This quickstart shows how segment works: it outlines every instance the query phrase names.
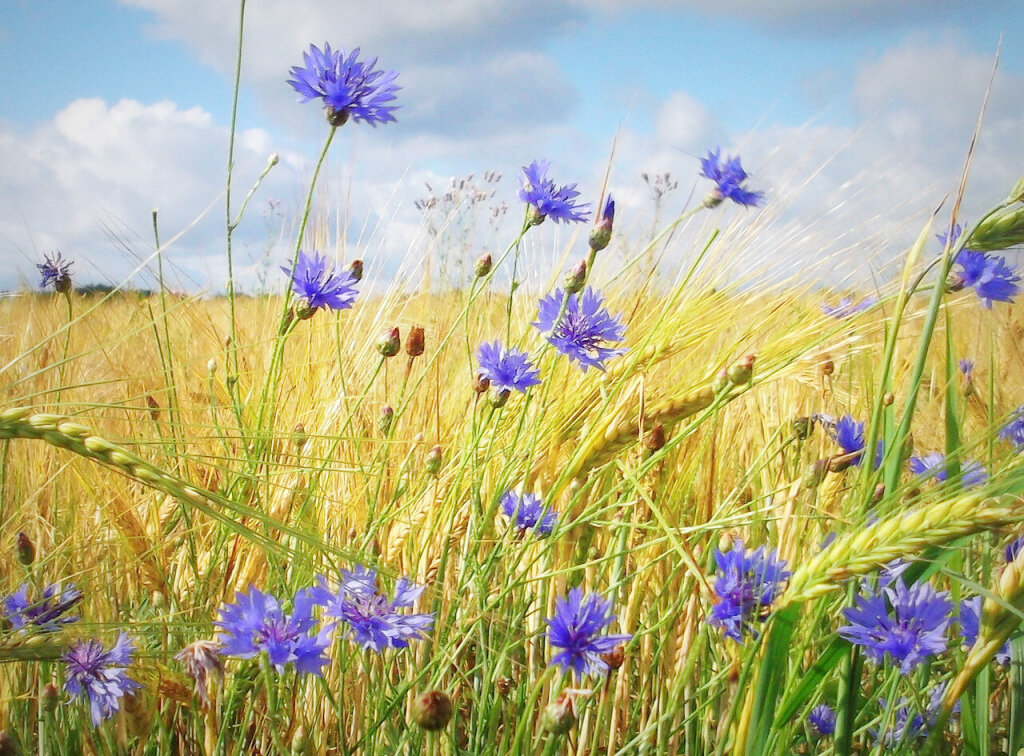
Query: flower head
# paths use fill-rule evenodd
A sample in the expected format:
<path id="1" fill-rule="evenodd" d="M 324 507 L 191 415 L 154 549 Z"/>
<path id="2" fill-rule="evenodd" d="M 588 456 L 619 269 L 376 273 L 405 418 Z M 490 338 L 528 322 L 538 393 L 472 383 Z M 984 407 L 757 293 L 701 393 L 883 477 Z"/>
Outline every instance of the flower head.
<path id="1" fill-rule="evenodd" d="M 957 256 L 955 262 L 961 269 L 953 275 L 954 289 L 972 287 L 985 307 L 990 310 L 994 301 L 1013 302 L 1013 297 L 1020 292 L 1020 278 L 1014 266 L 1008 265 L 1003 257 L 969 249 L 962 249 Z"/>
<path id="2" fill-rule="evenodd" d="M 1024 535 L 1017 537 L 1005 547 L 1005 561 L 1008 563 L 1014 561 L 1024 547 Z"/>
<path id="3" fill-rule="evenodd" d="M 767 611 L 778 595 L 784 582 L 791 573 L 785 570 L 786 564 L 784 560 L 779 560 L 775 551 L 770 552 L 763 546 L 748 553 L 742 540 L 736 539 L 727 553 L 716 548 L 714 556 L 718 570 L 714 590 L 719 599 L 714 605 L 707 623 L 722 628 L 725 636 L 743 644 L 745 631 L 755 634 L 754 621 L 764 621 L 763 611 Z"/>
<path id="4" fill-rule="evenodd" d="M 1013 413 L 1010 418 L 999 431 L 999 438 L 1003 440 L 1010 440 L 1014 445 L 1017 452 L 1024 450 L 1024 405 L 1020 405 Z"/>
<path id="5" fill-rule="evenodd" d="M 741 186 L 749 176 L 741 166 L 739 156 L 720 162 L 720 148 L 709 152 L 706 158 L 701 159 L 701 175 L 715 182 L 716 186 L 704 201 L 705 205 L 709 207 L 717 206 L 725 199 L 730 199 L 738 204 L 746 206 L 758 206 L 764 197 L 763 193 L 749 191 Z"/>
<path id="6" fill-rule="evenodd" d="M 28 583 L 22 583 L 14 593 L 4 598 L 2 602 L 3 616 L 15 630 L 34 630 L 42 632 L 56 632 L 61 626 L 78 621 L 78 617 L 63 616 L 83 598 L 83 594 L 71 584 L 63 586 L 59 583 L 49 585 L 44 589 L 41 597 L 33 601 L 28 599 Z"/>
<path id="7" fill-rule="evenodd" d="M 908 588 L 901 578 L 874 595 L 857 595 L 854 607 L 842 610 L 850 624 L 839 628 L 838 633 L 852 643 L 863 646 L 868 657 L 881 664 L 887 654 L 899 665 L 902 674 L 907 674 L 930 656 L 943 652 L 947 647 L 946 631 L 951 621 L 952 606 L 946 592 L 938 592 L 928 583 L 917 583 Z"/>
<path id="8" fill-rule="evenodd" d="M 87 640 L 72 644 L 62 658 L 66 665 L 66 675 L 65 690 L 74 697 L 85 697 L 89 699 L 92 723 L 96 726 L 120 710 L 123 696 L 142 686 L 128 677 L 126 668 L 131 664 L 131 656 L 135 649 L 134 641 L 123 631 L 114 645 L 108 652 L 98 640 Z"/>
<path id="9" fill-rule="evenodd" d="M 550 645 L 562 651 L 551 658 L 550 664 L 561 667 L 564 671 L 573 670 L 577 676 L 606 674 L 610 668 L 602 656 L 610 652 L 617 646 L 630 640 L 633 636 L 629 634 L 600 635 L 604 630 L 610 626 L 616 617 L 611 614 L 611 602 L 596 594 L 584 595 L 583 589 L 577 587 L 570 590 L 567 599 L 557 598 L 554 616 L 547 620 L 549 627 L 547 637 Z"/>
<path id="10" fill-rule="evenodd" d="M 549 536 L 557 523 L 558 515 L 543 505 L 541 497 L 528 493 L 518 496 L 512 491 L 507 491 L 502 497 L 500 503 L 503 514 L 511 520 L 515 528 L 522 534 L 528 530 L 533 529 L 538 536 Z"/>
<path id="11" fill-rule="evenodd" d="M 528 166 L 523 167 L 522 188 L 519 192 L 519 198 L 531 206 L 534 212 L 533 223 L 541 223 L 545 217 L 550 217 L 556 222 L 585 222 L 589 216 L 589 204 L 577 205 L 576 198 L 581 194 L 576 189 L 576 183 L 557 188 L 553 181 L 547 178 L 546 174 L 551 164 L 546 160 L 535 161 Z"/>
<path id="12" fill-rule="evenodd" d="M 588 241 L 590 248 L 595 252 L 600 251 L 607 247 L 610 241 L 614 223 L 615 203 L 611 195 L 609 195 L 599 220 L 590 234 Z"/>
<path id="13" fill-rule="evenodd" d="M 270 662 L 279 672 L 283 672 L 286 664 L 293 663 L 297 672 L 319 674 L 328 661 L 324 652 L 329 644 L 332 626 L 324 627 L 314 635 L 316 621 L 311 614 L 315 604 L 311 596 L 311 589 L 302 589 L 295 594 L 291 614 L 285 614 L 278 599 L 251 586 L 248 591 L 236 593 L 236 601 L 220 608 L 220 620 L 213 624 L 221 631 L 217 638 L 220 655 L 248 659 L 265 652 Z"/>
<path id="14" fill-rule="evenodd" d="M 898 702 L 895 713 L 895 721 L 890 728 L 881 733 L 876 729 L 868 730 L 872 737 L 880 739 L 887 749 L 902 745 L 906 746 L 912 742 L 926 737 L 935 723 L 939 708 L 946 691 L 946 686 L 938 686 L 931 689 L 923 712 L 921 712 L 918 704 L 902 697 Z M 878 703 L 883 711 L 888 709 L 889 705 L 885 698 L 879 698 Z M 960 704 L 958 701 L 953 708 L 954 715 L 960 711 Z"/>
<path id="15" fill-rule="evenodd" d="M 612 317 L 604 307 L 601 294 L 588 286 L 582 293 L 569 295 L 564 314 L 559 317 L 564 294 L 561 288 L 539 301 L 538 320 L 533 324 L 558 351 L 580 364 L 581 369 L 586 370 L 588 366 L 604 370 L 604 362 L 610 358 L 624 354 L 627 350 L 602 346 L 606 342 L 621 341 L 625 334 L 625 326 L 620 323 L 620 316 Z"/>
<path id="16" fill-rule="evenodd" d="M 282 265 L 281 270 L 291 275 L 292 289 L 308 312 L 307 317 L 311 316 L 316 310 L 322 307 L 338 310 L 351 308 L 357 295 L 355 287 L 356 280 L 349 271 L 336 272 L 329 266 L 326 258 L 316 253 L 309 255 L 300 251 L 293 270 Z"/>
<path id="17" fill-rule="evenodd" d="M 819 306 L 823 314 L 838 319 L 844 319 L 866 310 L 875 304 L 878 300 L 874 297 L 865 297 L 859 303 L 854 303 L 852 299 L 844 296 L 834 307 L 825 302 L 821 302 Z"/>
<path id="18" fill-rule="evenodd" d="M 836 714 L 827 704 L 820 704 L 812 709 L 807 718 L 807 721 L 813 735 L 818 738 L 830 737 L 834 734 L 836 722 Z"/>
<path id="19" fill-rule="evenodd" d="M 968 378 L 972 376 L 975 365 L 973 360 L 964 358 L 958 361 L 958 368 L 962 375 Z"/>
<path id="20" fill-rule="evenodd" d="M 961 601 L 959 609 L 959 617 L 960 633 L 963 639 L 963 645 L 965 649 L 970 649 L 975 643 L 979 634 L 982 599 L 980 595 Z M 999 650 L 994 657 L 999 665 L 1008 666 L 1010 662 L 1010 646 L 1008 640 Z"/>
<path id="21" fill-rule="evenodd" d="M 322 100 L 332 126 L 342 126 L 349 118 L 374 125 L 395 121 L 393 112 L 398 107 L 391 104 L 399 87 L 394 83 L 399 73 L 392 71 L 375 70 L 377 59 L 358 61 L 360 51 L 357 47 L 347 57 L 342 49 L 332 50 L 328 43 L 322 51 L 314 45 L 303 56 L 305 65 L 292 67 L 288 82 L 300 96 L 300 101 L 305 102 L 318 98 Z"/>
<path id="22" fill-rule="evenodd" d="M 504 349 L 498 341 L 482 343 L 477 352 L 480 369 L 479 374 L 489 380 L 496 392 L 516 390 L 525 393 L 527 389 L 540 383 L 539 371 L 534 369 L 526 352 L 514 348 Z"/>
<path id="23" fill-rule="evenodd" d="M 74 262 L 64 260 L 58 250 L 52 260 L 48 255 L 44 255 L 44 263 L 35 266 L 40 270 L 41 277 L 40 286 L 45 288 L 52 283 L 56 292 L 67 293 L 71 288 L 70 268 Z"/>
<path id="24" fill-rule="evenodd" d="M 834 428 L 830 430 L 830 434 L 835 442 L 840 446 L 845 454 L 849 454 L 863 450 L 865 443 L 864 430 L 865 424 L 854 420 L 852 416 L 848 414 L 843 416 L 835 423 Z"/>
<path id="25" fill-rule="evenodd" d="M 944 482 L 947 478 L 947 473 L 945 465 L 945 455 L 938 452 L 933 452 L 922 456 L 914 455 L 909 458 L 909 467 L 914 474 L 919 476 L 926 475 L 933 477 L 936 482 Z M 984 484 L 988 479 L 988 474 L 983 466 L 975 461 L 966 461 L 961 464 L 961 484 L 966 488 Z"/>
<path id="26" fill-rule="evenodd" d="M 407 647 L 410 640 L 422 637 L 433 626 L 434 613 L 402 613 L 397 610 L 411 608 L 424 589 L 405 578 L 398 579 L 392 599 L 378 591 L 376 586 L 377 572 L 357 565 L 353 571 L 342 570 L 342 582 L 336 594 L 329 590 L 325 579 L 321 577 L 311 592 L 316 603 L 325 606 L 325 615 L 346 622 L 350 628 L 352 640 L 366 649 L 379 652 L 388 647 L 397 649 Z"/>

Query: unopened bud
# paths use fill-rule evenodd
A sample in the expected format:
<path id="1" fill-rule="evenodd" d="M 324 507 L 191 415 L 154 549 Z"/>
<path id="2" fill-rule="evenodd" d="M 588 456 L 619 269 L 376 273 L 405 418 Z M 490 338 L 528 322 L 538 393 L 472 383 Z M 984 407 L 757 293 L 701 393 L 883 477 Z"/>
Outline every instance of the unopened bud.
<path id="1" fill-rule="evenodd" d="M 41 705 L 44 712 L 51 713 L 55 710 L 59 701 L 59 691 L 53 683 L 47 683 L 44 687 L 41 694 Z"/>
<path id="2" fill-rule="evenodd" d="M 147 395 L 145 399 L 149 412 L 150 416 L 153 421 L 157 421 L 160 413 L 160 406 L 156 399 L 151 395 Z"/>
<path id="3" fill-rule="evenodd" d="M 436 690 L 432 690 L 416 697 L 413 701 L 411 707 L 411 716 L 414 723 L 425 730 L 436 731 L 444 729 L 452 718 L 453 710 L 452 701 L 446 693 Z"/>
<path id="4" fill-rule="evenodd" d="M 25 566 L 29 566 L 35 561 L 36 551 L 35 547 L 32 541 L 25 532 L 18 532 L 16 539 L 16 549 L 19 561 Z"/>
<path id="5" fill-rule="evenodd" d="M 895 399 L 893 392 L 886 392 L 883 396 L 883 401 L 882 399 L 883 406 L 888 407 L 894 403 Z"/>
<path id="6" fill-rule="evenodd" d="M 585 260 L 581 260 L 570 272 L 564 280 L 565 289 L 570 294 L 574 294 L 581 291 L 586 281 L 587 273 L 587 266 Z"/>
<path id="7" fill-rule="evenodd" d="M 712 381 L 712 388 L 715 394 L 718 394 L 726 390 L 730 385 L 729 370 L 722 368 Z"/>
<path id="8" fill-rule="evenodd" d="M 490 379 L 481 373 L 477 373 L 473 383 L 473 389 L 476 393 L 481 394 L 485 393 L 490 388 Z"/>
<path id="9" fill-rule="evenodd" d="M 378 427 L 383 435 L 387 435 L 390 431 L 393 423 L 394 415 L 394 409 L 390 404 L 386 404 L 381 409 L 378 419 Z"/>
<path id="10" fill-rule="evenodd" d="M 355 281 L 359 281 L 362 279 L 364 270 L 364 262 L 360 259 L 355 259 L 349 263 L 346 269 Z"/>
<path id="11" fill-rule="evenodd" d="M 293 430 L 293 441 L 297 451 L 301 452 L 301 451 L 308 441 L 308 436 L 302 423 L 297 423 Z"/>
<path id="12" fill-rule="evenodd" d="M 663 424 L 657 423 L 651 429 L 646 436 L 644 443 L 645 448 L 650 452 L 653 453 L 664 447 L 666 442 L 666 436 Z"/>
<path id="13" fill-rule="evenodd" d="M 342 108 L 337 110 L 331 106 L 328 106 L 325 111 L 325 115 L 328 122 L 332 127 L 337 128 L 343 126 L 348 120 L 349 116 L 349 112 L 348 108 Z"/>
<path id="14" fill-rule="evenodd" d="M 728 371 L 728 378 L 731 384 L 735 386 L 741 386 L 750 382 L 752 378 L 752 371 L 755 360 L 755 355 L 747 355 L 738 362 L 731 366 Z"/>
<path id="15" fill-rule="evenodd" d="M 822 375 L 827 376 L 833 375 L 835 370 L 835 364 L 831 357 L 826 355 L 822 360 L 819 366 Z"/>
<path id="16" fill-rule="evenodd" d="M 588 242 L 591 249 L 595 252 L 601 251 L 607 247 L 611 238 L 613 226 L 615 205 L 614 200 L 609 196 L 603 213 L 600 219 L 590 234 Z"/>
<path id="17" fill-rule="evenodd" d="M 576 720 L 573 701 L 563 692 L 551 703 L 545 707 L 541 720 L 543 728 L 551 734 L 560 735 L 564 734 L 571 729 Z"/>
<path id="18" fill-rule="evenodd" d="M 794 437 L 800 440 L 805 440 L 811 436 L 814 426 L 813 420 L 809 417 L 803 416 L 792 420 L 791 425 Z"/>
<path id="19" fill-rule="evenodd" d="M 886 488 L 884 483 L 878 483 L 875 488 L 872 495 L 872 503 L 876 504 L 884 498 L 885 494 Z"/>
<path id="20" fill-rule="evenodd" d="M 377 342 L 377 349 L 383 357 L 388 358 L 395 356 L 399 351 L 401 347 L 401 341 L 399 327 L 392 327 L 384 332 Z"/>
<path id="21" fill-rule="evenodd" d="M 499 677 L 495 682 L 495 688 L 498 694 L 503 698 L 507 698 L 513 689 L 514 687 L 514 680 L 510 677 L 505 676 L 503 677 Z"/>
<path id="22" fill-rule="evenodd" d="M 414 358 L 422 355 L 425 350 L 425 339 L 424 328 L 420 326 L 415 326 L 411 328 L 405 344 L 405 350 L 409 357 Z"/>
<path id="23" fill-rule="evenodd" d="M 505 388 L 499 391 L 491 392 L 489 400 L 493 408 L 499 409 L 507 403 L 511 393 L 510 389 Z"/>
<path id="24" fill-rule="evenodd" d="M 608 665 L 609 670 L 618 670 L 624 662 L 624 645 L 620 644 L 611 651 L 601 655 L 601 659 Z"/>
<path id="25" fill-rule="evenodd" d="M 489 253 L 485 253 L 478 258 L 475 264 L 474 271 L 476 277 L 481 278 L 488 275 L 491 271 L 493 266 L 492 262 L 492 258 Z"/>
<path id="26" fill-rule="evenodd" d="M 443 452 L 441 445 L 435 445 L 428 451 L 424 465 L 427 472 L 432 475 L 436 475 L 442 466 Z"/>

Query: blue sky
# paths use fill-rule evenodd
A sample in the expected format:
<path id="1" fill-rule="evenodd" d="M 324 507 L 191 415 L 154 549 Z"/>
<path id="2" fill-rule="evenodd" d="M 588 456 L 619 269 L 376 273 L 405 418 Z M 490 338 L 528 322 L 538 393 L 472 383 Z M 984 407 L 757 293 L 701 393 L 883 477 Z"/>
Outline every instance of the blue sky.
<path id="1" fill-rule="evenodd" d="M 652 210 L 639 173 L 671 170 L 693 188 L 697 155 L 716 145 L 743 151 L 745 164 L 777 199 L 779 224 L 807 214 L 843 222 L 838 191 L 853 184 L 860 218 L 877 218 L 888 208 L 887 232 L 895 240 L 946 192 L 966 147 L 1000 34 L 1006 34 L 989 116 L 990 138 L 981 145 L 977 172 L 978 208 L 998 198 L 1001 184 L 1024 170 L 1022 95 L 1024 88 L 1024 10 L 1021 3 L 947 0 L 781 0 L 661 1 L 557 0 L 510 3 L 493 0 L 395 0 L 371 5 L 344 0 L 249 1 L 240 118 L 239 182 L 254 178 L 272 150 L 283 156 L 258 198 L 281 200 L 281 206 L 265 206 L 240 230 L 250 282 L 288 254 L 284 236 L 326 128 L 313 105 L 298 106 L 284 79 L 309 42 L 358 47 L 403 73 L 399 122 L 381 129 L 351 129 L 333 154 L 323 201 L 346 198 L 350 229 L 343 253 L 374 255 L 386 271 L 422 239 L 422 223 L 412 201 L 453 176 L 493 169 L 506 173 L 497 197 L 514 204 L 517 167 L 539 156 L 553 160 L 556 179 L 578 182 L 587 195 L 599 191 L 613 138 L 618 138 L 612 186 L 637 221 Z M 224 270 L 218 212 L 195 220 L 216 198 L 222 184 L 238 7 L 226 0 L 143 0 L 105 1 L 12 0 L 0 22 L 0 157 L 9 168 L 0 188 L 0 288 L 34 279 L 34 262 L 52 248 L 81 261 L 77 273 L 86 280 L 118 280 L 149 255 L 149 210 L 158 205 L 168 233 L 190 226 L 171 252 L 184 288 L 216 288 Z M 808 189 L 797 173 L 797 163 L 820 183 Z M 906 185 L 922 186 L 920 198 L 907 198 Z"/>

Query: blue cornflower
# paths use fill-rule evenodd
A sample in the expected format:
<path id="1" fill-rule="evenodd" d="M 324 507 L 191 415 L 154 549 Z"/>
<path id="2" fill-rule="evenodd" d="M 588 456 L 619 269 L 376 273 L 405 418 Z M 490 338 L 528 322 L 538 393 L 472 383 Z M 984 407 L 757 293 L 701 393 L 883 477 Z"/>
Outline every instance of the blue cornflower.
<path id="1" fill-rule="evenodd" d="M 946 631 L 951 621 L 952 606 L 946 592 L 938 592 L 928 583 L 919 583 L 908 587 L 901 578 L 873 595 L 855 597 L 855 607 L 842 610 L 850 624 L 839 628 L 838 634 L 852 643 L 864 646 L 866 655 L 877 663 L 882 663 L 887 653 L 900 667 L 901 673 L 907 674 L 930 656 L 943 652 L 947 647 Z"/>
<path id="2" fill-rule="evenodd" d="M 807 721 L 813 735 L 818 738 L 823 738 L 832 736 L 835 732 L 836 720 L 836 715 L 832 708 L 825 704 L 820 704 L 812 709 L 807 718 Z"/>
<path id="3" fill-rule="evenodd" d="M 1016 538 L 1005 547 L 1005 559 L 1007 563 L 1014 561 L 1024 546 L 1024 535 L 1023 535 Z"/>
<path id="4" fill-rule="evenodd" d="M 627 642 L 633 637 L 629 634 L 600 635 L 616 618 L 611 612 L 611 602 L 596 594 L 584 595 L 583 590 L 578 587 L 570 590 L 567 599 L 557 598 L 554 616 L 547 620 L 549 627 L 547 637 L 550 645 L 563 650 L 551 658 L 550 665 L 559 666 L 566 672 L 571 669 L 580 677 L 607 673 L 609 668 L 602 655 L 611 652 L 620 644 Z"/>
<path id="5" fill-rule="evenodd" d="M 544 334 L 547 341 L 563 354 L 579 363 L 582 370 L 586 371 L 588 366 L 604 370 L 604 362 L 613 357 L 625 354 L 626 350 L 602 346 L 606 342 L 622 341 L 625 334 L 625 326 L 620 323 L 620 316 L 612 317 L 604 307 L 601 293 L 587 287 L 583 292 L 570 295 L 564 312 L 556 324 L 564 296 L 561 288 L 539 301 L 538 320 L 532 324 Z"/>
<path id="6" fill-rule="evenodd" d="M 909 458 L 909 467 L 915 475 L 927 475 L 932 476 L 936 482 L 944 482 L 947 478 L 947 472 L 945 468 L 945 455 L 938 452 L 933 452 L 922 456 L 914 455 Z M 965 489 L 984 484 L 988 479 L 988 473 L 982 465 L 975 461 L 965 461 L 960 465 L 961 483 Z"/>
<path id="7" fill-rule="evenodd" d="M 843 319 L 849 317 L 866 310 L 878 302 L 877 298 L 868 296 L 855 304 L 852 299 L 846 297 L 842 298 L 834 307 L 825 302 L 821 302 L 819 306 L 823 314 L 838 319 Z"/>
<path id="8" fill-rule="evenodd" d="M 865 443 L 864 431 L 865 423 L 855 421 L 851 415 L 847 414 L 841 417 L 829 431 L 833 439 L 842 449 L 845 455 L 863 450 Z M 858 458 L 855 464 L 860 463 Z"/>
<path id="9" fill-rule="evenodd" d="M 59 583 L 50 585 L 44 588 L 42 597 L 30 602 L 28 598 L 28 583 L 23 583 L 14 593 L 4 598 L 2 603 L 3 615 L 14 630 L 35 630 L 43 632 L 55 632 L 63 625 L 78 621 L 79 617 L 68 617 L 62 616 L 76 605 L 84 595 L 71 584 L 63 586 Z"/>
<path id="10" fill-rule="evenodd" d="M 971 648 L 976 642 L 980 628 L 980 620 L 982 605 L 982 599 L 979 595 L 960 602 L 959 622 L 961 635 L 963 639 L 963 646 L 967 649 Z M 1010 648 L 1008 640 L 995 655 L 996 662 L 1004 666 L 1010 664 Z"/>
<path id="11" fill-rule="evenodd" d="M 336 272 L 329 266 L 326 258 L 314 252 L 312 256 L 300 251 L 293 271 L 288 267 L 282 266 L 281 270 L 291 275 L 292 290 L 300 299 L 297 315 L 301 318 L 309 318 L 318 309 L 322 307 L 338 310 L 351 308 L 358 293 L 355 288 L 357 280 L 348 270 Z"/>
<path id="12" fill-rule="evenodd" d="M 1019 453 L 1024 447 L 1024 405 L 1020 405 L 1014 412 L 1010 418 L 999 431 L 999 438 L 1003 440 L 1007 440 L 1011 441 Z"/>
<path id="13" fill-rule="evenodd" d="M 519 198 L 533 208 L 531 219 L 533 225 L 540 224 L 546 217 L 550 217 L 556 222 L 583 222 L 589 218 L 589 204 L 577 205 L 576 198 L 581 194 L 576 189 L 576 183 L 557 188 L 553 181 L 547 178 L 546 174 L 551 164 L 547 161 L 533 161 L 529 166 L 523 166 L 522 188 L 519 192 Z"/>
<path id="14" fill-rule="evenodd" d="M 515 528 L 523 535 L 527 530 L 533 529 L 538 536 L 545 536 L 550 535 L 557 523 L 558 515 L 543 505 L 541 497 L 534 494 L 527 493 L 519 496 L 512 491 L 507 491 L 501 498 L 500 503 L 503 514 L 511 520 Z"/>
<path id="15" fill-rule="evenodd" d="M 975 364 L 973 360 L 965 358 L 958 361 L 958 368 L 962 375 L 966 378 L 972 377 Z"/>
<path id="16" fill-rule="evenodd" d="M 741 166 L 739 156 L 727 159 L 724 163 L 720 163 L 720 147 L 708 153 L 706 158 L 701 159 L 701 175 L 715 182 L 716 186 L 703 201 L 706 207 L 715 207 L 725 199 L 730 199 L 738 204 L 748 206 L 758 206 L 764 197 L 764 193 L 748 191 L 740 185 L 749 177 Z"/>
<path id="17" fill-rule="evenodd" d="M 329 590 L 325 578 L 318 578 L 319 585 L 310 590 L 314 600 L 325 607 L 325 615 L 346 622 L 350 628 L 352 640 L 366 649 L 380 652 L 385 648 L 403 648 L 408 646 L 410 640 L 423 637 L 433 626 L 434 614 L 401 613 L 396 610 L 411 608 L 424 589 L 405 578 L 397 580 L 392 600 L 378 591 L 376 586 L 377 572 L 357 565 L 353 571 L 342 570 L 342 581 L 337 594 Z"/>
<path id="18" fill-rule="evenodd" d="M 515 390 L 525 393 L 528 388 L 540 384 L 539 371 L 534 369 L 527 353 L 515 348 L 504 349 L 499 341 L 482 343 L 478 350 L 477 355 L 480 366 L 480 375 L 488 379 L 491 386 L 498 392 Z"/>
<path id="19" fill-rule="evenodd" d="M 712 608 L 711 615 L 707 620 L 709 624 L 722 628 L 724 635 L 742 644 L 745 631 L 755 634 L 754 621 L 764 621 L 764 615 L 781 591 L 782 585 L 791 573 L 785 570 L 786 562 L 778 559 L 775 551 L 768 552 L 764 546 L 748 553 L 741 539 L 736 539 L 727 553 L 716 548 L 714 556 L 718 571 L 714 588 L 719 600 Z"/>
<path id="20" fill-rule="evenodd" d="M 334 126 L 341 126 L 350 118 L 354 121 L 362 121 L 374 126 L 396 120 L 392 114 L 398 107 L 390 104 L 399 88 L 394 82 L 399 73 L 392 71 L 375 70 L 377 59 L 358 61 L 359 47 L 346 56 L 343 49 L 332 50 L 328 43 L 322 51 L 314 45 L 303 56 L 305 65 L 292 67 L 288 83 L 299 93 L 301 102 L 321 98 L 326 109 L 329 122 Z"/>
<path id="21" fill-rule="evenodd" d="M 955 262 L 962 269 L 953 275 L 953 290 L 972 287 L 986 308 L 991 309 L 993 301 L 1013 302 L 1013 297 L 1019 293 L 1020 276 L 1016 274 L 1016 268 L 1007 264 L 1006 260 L 1002 257 L 968 249 L 962 249 L 957 256 Z"/>
<path id="22" fill-rule="evenodd" d="M 221 645 L 219 654 L 246 659 L 252 658 L 264 652 L 279 673 L 284 671 L 285 664 L 293 663 L 299 674 L 322 674 L 322 667 L 329 663 L 324 651 L 329 644 L 333 626 L 327 625 L 313 635 L 317 623 L 311 612 L 316 603 L 311 596 L 311 589 L 299 590 L 294 597 L 291 615 L 285 614 L 278 599 L 251 586 L 248 591 L 236 593 L 236 602 L 222 606 L 220 610 L 220 620 L 214 623 L 221 631 L 217 639 Z"/>
<path id="23" fill-rule="evenodd" d="M 74 697 L 88 696 L 93 726 L 99 726 L 102 721 L 120 710 L 123 696 L 142 686 L 127 676 L 127 668 L 131 663 L 131 657 L 135 649 L 134 641 L 123 631 L 114 645 L 108 652 L 98 640 L 87 640 L 72 644 L 62 658 L 66 665 L 65 691 Z"/>
<path id="24" fill-rule="evenodd" d="M 40 286 L 45 289 L 51 282 L 58 293 L 67 293 L 71 288 L 70 268 L 73 262 L 64 260 L 58 250 L 52 260 L 48 255 L 44 255 L 44 263 L 35 265 L 40 271 L 41 277 Z"/>
<path id="25" fill-rule="evenodd" d="M 918 704 L 902 697 L 898 702 L 892 727 L 880 735 L 876 727 L 868 731 L 873 738 L 880 739 L 888 749 L 902 744 L 907 746 L 911 741 L 925 738 L 935 723 L 938 711 L 946 691 L 945 686 L 937 686 L 930 691 L 924 712 L 919 712 Z M 879 698 L 878 703 L 883 712 L 889 708 L 886 698 Z M 953 709 L 953 714 L 958 714 L 961 708 L 958 700 Z"/>

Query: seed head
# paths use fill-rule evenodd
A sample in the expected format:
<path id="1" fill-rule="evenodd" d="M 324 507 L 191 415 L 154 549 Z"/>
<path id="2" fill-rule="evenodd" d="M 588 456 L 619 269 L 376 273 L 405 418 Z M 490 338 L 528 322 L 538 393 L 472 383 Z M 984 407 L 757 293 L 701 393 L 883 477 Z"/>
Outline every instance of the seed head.
<path id="1" fill-rule="evenodd" d="M 428 474 L 436 475 L 442 467 L 443 451 L 441 445 L 434 445 L 428 452 L 424 465 Z"/>
<path id="2" fill-rule="evenodd" d="M 36 551 L 34 544 L 27 534 L 23 532 L 18 532 L 16 539 L 18 560 L 25 566 L 29 566 L 35 561 Z"/>
<path id="3" fill-rule="evenodd" d="M 395 356 L 399 351 L 401 347 L 401 341 L 399 327 L 391 327 L 382 334 L 377 343 L 377 349 L 383 357 L 388 358 Z"/>
<path id="4" fill-rule="evenodd" d="M 446 693 L 438 690 L 431 690 L 416 697 L 413 701 L 411 707 L 411 714 L 413 722 L 422 728 L 429 731 L 436 731 L 444 729 L 451 719 L 453 712 L 452 701 Z"/>
<path id="5" fill-rule="evenodd" d="M 477 259 L 474 269 L 475 277 L 480 278 L 487 276 L 491 271 L 493 266 L 492 262 L 492 258 L 489 253 L 485 253 Z"/>
<path id="6" fill-rule="evenodd" d="M 413 326 L 410 331 L 405 344 L 405 348 L 406 352 L 411 359 L 422 355 L 425 350 L 425 339 L 424 328 L 420 326 Z"/>

